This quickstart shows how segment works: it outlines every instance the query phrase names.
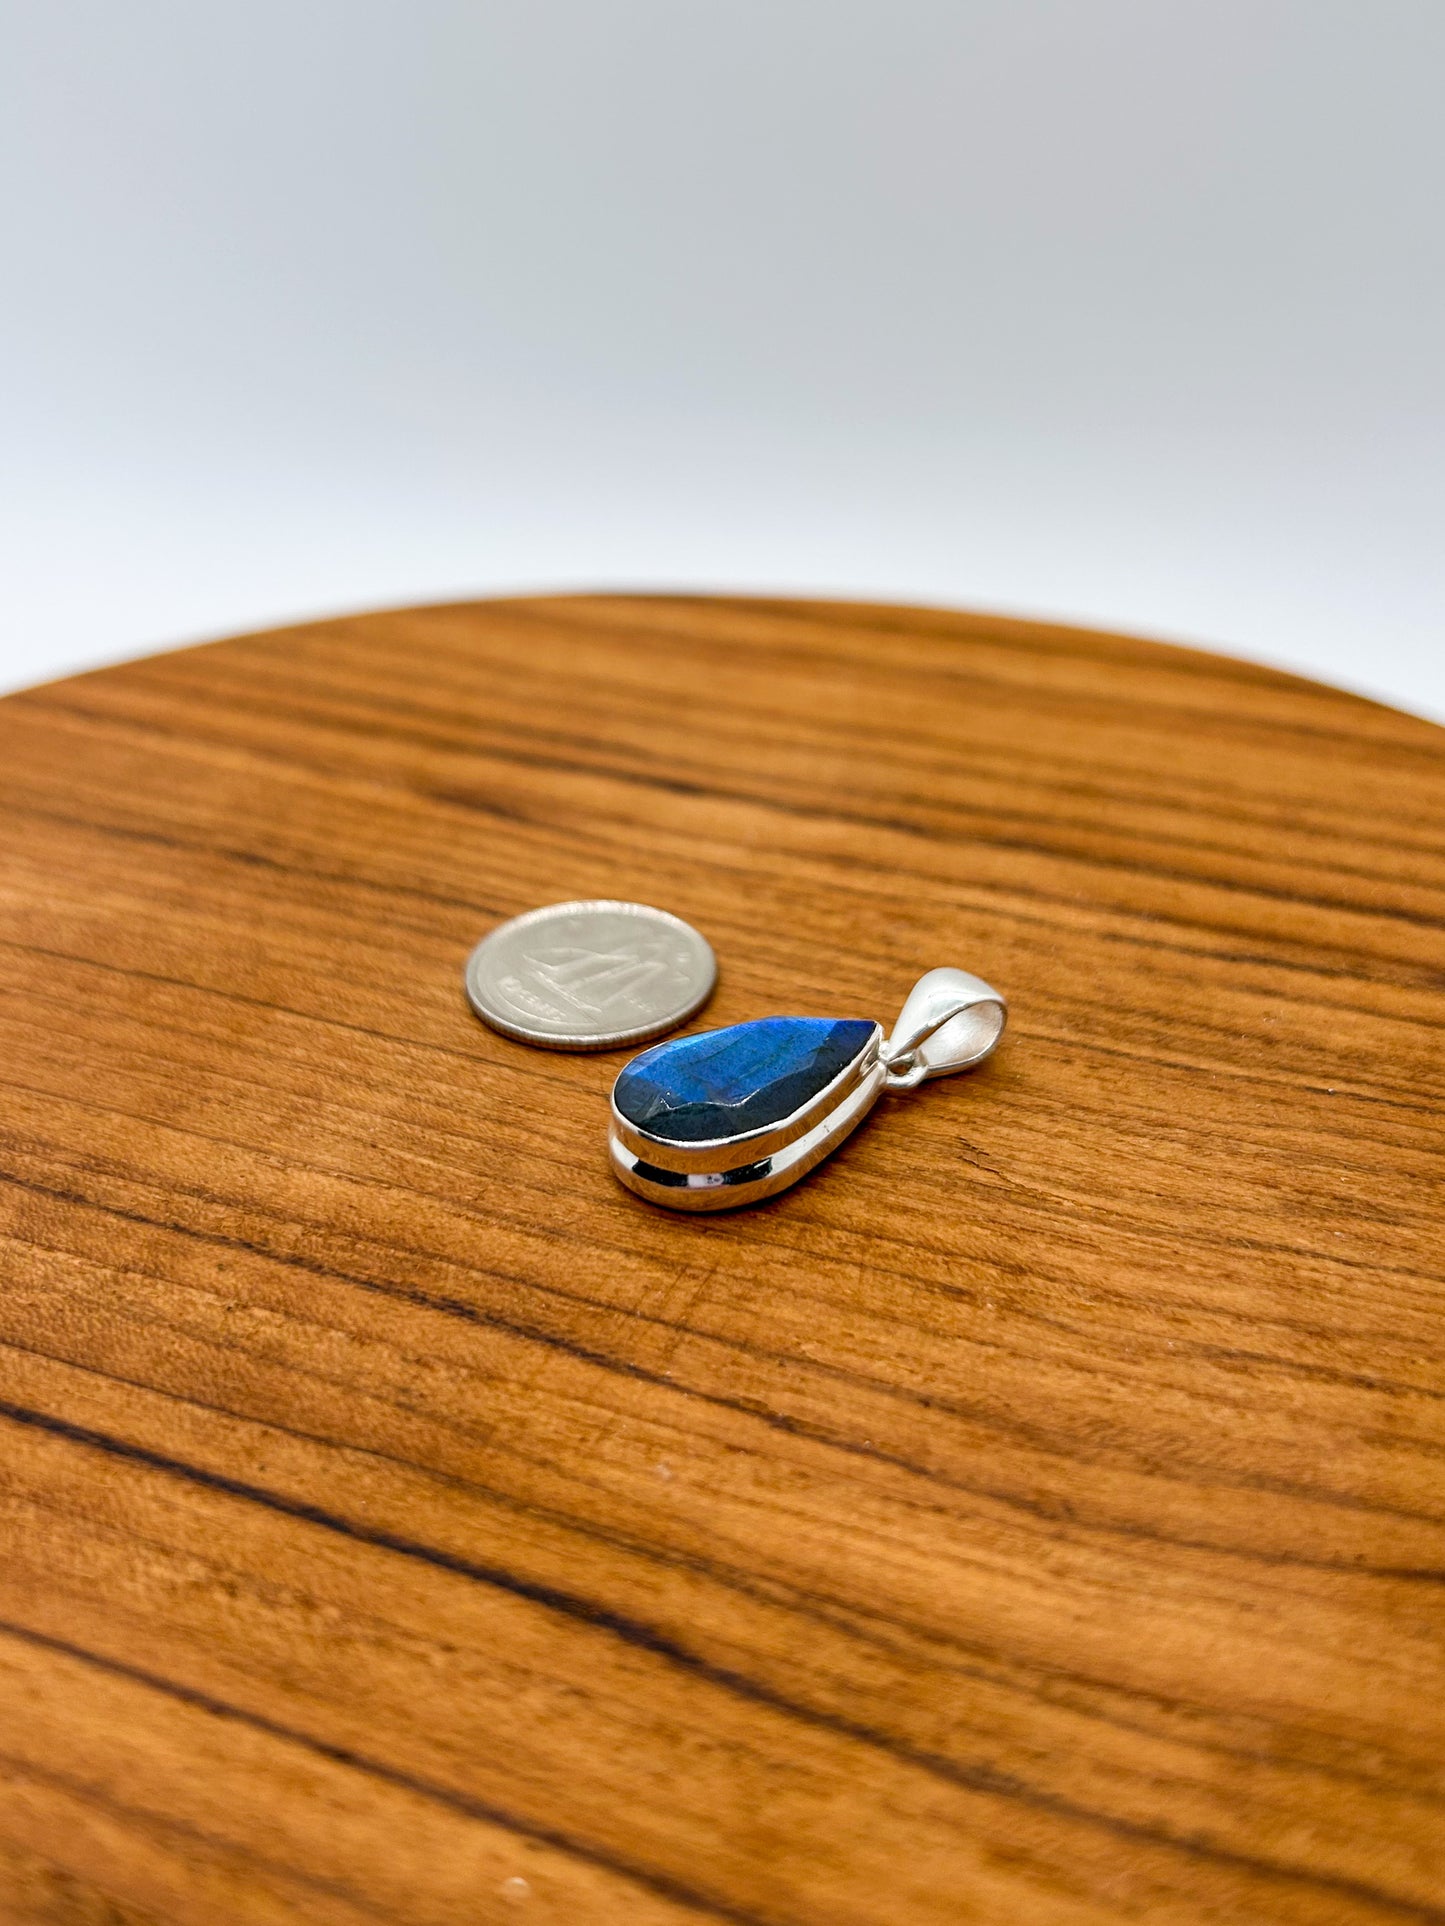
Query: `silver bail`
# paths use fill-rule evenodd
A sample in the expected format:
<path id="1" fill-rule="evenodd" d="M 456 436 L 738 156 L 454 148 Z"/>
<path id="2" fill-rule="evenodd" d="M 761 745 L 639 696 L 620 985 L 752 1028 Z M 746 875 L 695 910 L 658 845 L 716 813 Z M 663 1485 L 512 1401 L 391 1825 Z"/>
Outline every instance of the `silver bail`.
<path id="1" fill-rule="evenodd" d="M 921 977 L 905 1002 L 892 1033 L 880 1050 L 888 1088 L 910 1089 L 925 1079 L 969 1069 L 983 1062 L 995 1049 L 1005 1028 L 1007 1009 L 1005 998 L 982 979 L 959 969 L 944 967 L 931 970 Z"/>

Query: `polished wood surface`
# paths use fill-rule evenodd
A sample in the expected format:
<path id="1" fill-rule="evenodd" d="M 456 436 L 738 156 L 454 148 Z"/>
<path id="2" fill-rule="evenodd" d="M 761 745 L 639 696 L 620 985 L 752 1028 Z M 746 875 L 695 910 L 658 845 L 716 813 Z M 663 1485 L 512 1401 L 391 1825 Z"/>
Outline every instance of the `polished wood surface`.
<path id="1" fill-rule="evenodd" d="M 570 598 L 389 613 L 223 643 L 73 680 L 0 702 L 0 1917 L 57 1926 L 474 1926 L 516 1920 L 572 1926 L 1076 1926 L 1100 1921 L 1356 1923 L 1445 1920 L 1445 1130 L 1445 732 L 1341 694 L 1205 655 L 1053 627 L 888 608 L 673 598 Z M 1010 1033 L 987 1068 L 895 1099 L 809 1181 L 762 1209 L 697 1220 L 652 1210 L 608 1175 L 605 1094 L 623 1057 L 538 1053 L 482 1028 L 460 994 L 465 954 L 497 918 L 577 894 L 650 899 L 698 923 L 723 964 L 705 1025 L 787 1010 L 890 1017 L 924 967 L 960 963 L 1011 996 Z"/>

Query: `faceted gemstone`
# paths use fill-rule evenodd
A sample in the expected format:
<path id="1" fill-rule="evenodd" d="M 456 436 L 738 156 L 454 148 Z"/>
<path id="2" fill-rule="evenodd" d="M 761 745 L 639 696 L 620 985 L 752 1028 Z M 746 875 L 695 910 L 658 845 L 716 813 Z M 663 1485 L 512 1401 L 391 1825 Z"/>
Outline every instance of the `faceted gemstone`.
<path id="1" fill-rule="evenodd" d="M 617 1109 L 630 1123 L 656 1137 L 681 1143 L 727 1138 L 777 1124 L 814 1098 L 860 1054 L 877 1029 L 869 1020 L 780 1016 L 767 1018 L 666 1042 L 642 1053 L 623 1069 L 613 1091 Z"/>

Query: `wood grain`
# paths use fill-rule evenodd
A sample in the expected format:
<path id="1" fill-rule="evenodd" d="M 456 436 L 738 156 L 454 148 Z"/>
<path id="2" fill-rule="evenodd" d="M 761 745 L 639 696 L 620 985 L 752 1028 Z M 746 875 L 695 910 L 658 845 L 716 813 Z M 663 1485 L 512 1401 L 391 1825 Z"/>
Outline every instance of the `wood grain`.
<path id="1" fill-rule="evenodd" d="M 575 598 L 396 612 L 224 643 L 65 682 L 0 703 L 0 1276 L 0 1907 L 46 1926 L 456 1926 L 517 1920 L 581 1926 L 926 1926 L 1445 1921 L 1445 1388 L 1441 1217 L 1445 1003 L 1445 732 L 1341 694 L 1213 657 L 1053 627 L 885 608 L 671 598 Z M 704 1220 L 654 1212 L 609 1177 L 604 1094 L 622 1059 L 531 1052 L 480 1027 L 459 991 L 463 957 L 494 919 L 574 894 L 652 899 L 698 923 L 723 961 L 708 1023 L 791 1010 L 890 1017 L 923 967 L 957 962 L 1008 991 L 1010 1036 L 984 1071 L 891 1102 L 820 1173 L 767 1208 Z"/>

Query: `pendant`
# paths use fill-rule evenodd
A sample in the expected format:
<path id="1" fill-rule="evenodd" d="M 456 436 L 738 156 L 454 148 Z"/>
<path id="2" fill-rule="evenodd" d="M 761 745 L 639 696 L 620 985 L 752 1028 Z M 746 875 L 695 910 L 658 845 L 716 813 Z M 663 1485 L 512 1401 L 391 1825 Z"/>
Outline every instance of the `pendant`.
<path id="1" fill-rule="evenodd" d="M 774 1016 L 671 1040 L 643 1051 L 623 1068 L 613 1087 L 609 1139 L 614 1171 L 625 1185 L 652 1203 L 685 1211 L 713 1211 L 761 1201 L 794 1184 L 834 1151 L 864 1119 L 885 1090 L 910 1090 L 925 1079 L 969 1069 L 989 1058 L 1003 1034 L 1006 1000 L 983 980 L 959 969 L 941 968 L 926 972 L 912 991 L 889 1038 L 871 1019 Z"/>

